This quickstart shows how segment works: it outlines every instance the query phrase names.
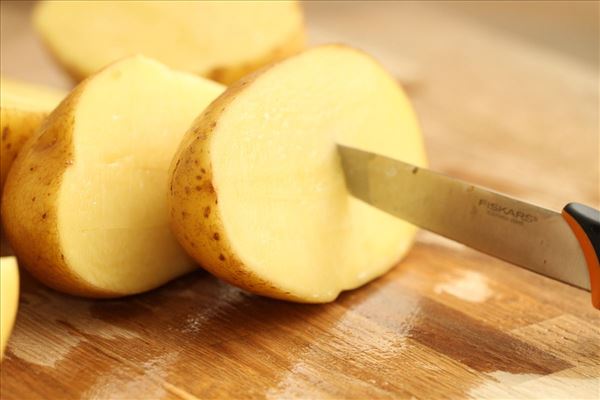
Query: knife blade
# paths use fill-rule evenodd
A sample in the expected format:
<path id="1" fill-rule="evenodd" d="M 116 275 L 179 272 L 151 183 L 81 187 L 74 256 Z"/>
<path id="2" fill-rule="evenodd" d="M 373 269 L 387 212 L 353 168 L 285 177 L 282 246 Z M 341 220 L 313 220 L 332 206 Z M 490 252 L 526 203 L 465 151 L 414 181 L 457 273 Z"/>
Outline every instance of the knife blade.
<path id="1" fill-rule="evenodd" d="M 345 146 L 337 145 L 347 187 L 351 195 L 371 205 L 417 226 L 461 243 L 480 251 L 546 276 L 589 291 L 597 286 L 600 291 L 599 273 L 590 269 L 598 266 L 598 250 L 594 251 L 596 265 L 589 261 L 582 238 L 576 235 L 564 214 L 530 204 L 496 192 L 423 168 L 377 154 Z M 578 204 L 583 215 L 576 215 L 576 220 L 583 227 L 592 250 L 600 248 L 598 229 L 600 225 L 600 212 Z"/>

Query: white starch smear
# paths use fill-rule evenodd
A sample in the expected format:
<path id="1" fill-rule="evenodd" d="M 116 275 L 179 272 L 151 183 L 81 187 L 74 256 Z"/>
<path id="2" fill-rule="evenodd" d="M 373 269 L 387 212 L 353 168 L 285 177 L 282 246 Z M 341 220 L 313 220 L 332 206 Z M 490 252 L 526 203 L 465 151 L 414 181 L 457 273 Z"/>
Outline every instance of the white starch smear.
<path id="1" fill-rule="evenodd" d="M 460 277 L 438 284 L 434 288 L 434 292 L 437 294 L 441 294 L 445 293 L 453 296 L 465 301 L 479 303 L 485 302 L 493 296 L 493 292 L 489 287 L 486 277 L 479 273 L 474 271 L 468 271 L 466 270 L 462 272 Z"/>

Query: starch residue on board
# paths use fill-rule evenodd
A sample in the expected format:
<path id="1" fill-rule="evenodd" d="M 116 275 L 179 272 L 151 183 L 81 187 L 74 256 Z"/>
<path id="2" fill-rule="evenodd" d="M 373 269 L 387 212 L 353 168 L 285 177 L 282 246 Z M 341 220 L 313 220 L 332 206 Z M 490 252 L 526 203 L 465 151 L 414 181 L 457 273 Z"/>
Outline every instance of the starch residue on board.
<path id="1" fill-rule="evenodd" d="M 244 301 L 245 297 L 244 292 L 237 288 L 232 286 L 220 283 L 220 289 L 218 296 L 219 301 L 214 307 L 202 307 L 194 308 L 194 310 L 186 315 L 181 325 L 182 326 L 177 329 L 183 333 L 196 333 L 200 331 L 215 318 L 231 309 L 235 309 L 236 305 Z"/>
<path id="2" fill-rule="evenodd" d="M 48 296 L 31 293 L 23 293 L 16 325 L 8 345 L 8 354 L 19 358 L 24 361 L 45 367 L 54 367 L 67 356 L 74 347 L 87 340 L 81 333 L 110 340 L 117 339 L 130 339 L 139 337 L 135 332 L 104 322 L 93 317 L 89 309 L 91 303 L 83 300 L 74 300 L 64 301 L 62 297 Z M 48 323 L 48 316 L 52 316 L 53 320 Z"/>
<path id="3" fill-rule="evenodd" d="M 514 374 L 501 371 L 492 372 L 488 374 L 493 380 L 481 384 L 471 389 L 468 394 L 470 398 L 476 399 L 523 398 L 535 400 L 546 400 L 583 399 L 595 400 L 600 398 L 600 368 L 596 366 L 581 366 L 547 375 L 525 374 Z"/>
<path id="4" fill-rule="evenodd" d="M 489 287 L 486 277 L 476 271 L 462 270 L 459 277 L 436 285 L 433 290 L 437 294 L 441 294 L 445 293 L 461 299 L 465 301 L 480 303 L 485 302 L 493 296 L 493 292 Z"/>
<path id="5" fill-rule="evenodd" d="M 65 358 L 72 348 L 76 347 L 81 341 L 80 337 L 74 336 L 63 330 L 55 330 L 51 336 L 48 335 L 45 329 L 40 330 L 28 321 L 20 321 L 16 325 L 9 341 L 9 345 L 7 353 L 8 357 L 14 356 L 24 361 L 41 366 L 46 367 L 54 368 L 61 360 Z"/>
<path id="6" fill-rule="evenodd" d="M 326 393 L 339 392 L 340 387 L 372 393 L 373 397 L 389 397 L 393 390 L 392 386 L 394 382 L 389 382 L 380 376 L 391 375 L 387 373 L 376 373 L 387 368 L 386 360 L 394 359 L 407 350 L 407 336 L 397 336 L 403 332 L 408 335 L 412 321 L 420 311 L 418 303 L 413 304 L 405 317 L 406 327 L 400 332 L 390 332 L 361 316 L 361 310 L 366 312 L 386 301 L 375 294 L 368 296 L 360 303 L 353 306 L 351 311 L 345 311 L 332 328 L 318 336 L 297 354 L 296 360 L 280 378 L 276 385 L 268 390 L 264 395 L 269 399 L 312 398 L 326 397 Z M 373 377 L 365 380 L 355 379 L 348 371 L 355 367 L 361 369 L 367 368 L 373 371 Z M 328 364 L 332 368 L 323 368 Z M 385 390 L 390 386 L 390 391 Z"/>
<path id="7" fill-rule="evenodd" d="M 139 364 L 139 373 L 132 379 L 132 374 L 133 367 L 127 366 L 112 369 L 109 373 L 98 376 L 95 383 L 82 395 L 83 399 L 93 400 L 116 399 L 161 399 L 167 395 L 167 391 L 163 385 L 163 381 L 167 381 L 169 368 L 178 359 L 179 352 L 171 352 L 160 356 L 152 358 L 145 362 Z"/>

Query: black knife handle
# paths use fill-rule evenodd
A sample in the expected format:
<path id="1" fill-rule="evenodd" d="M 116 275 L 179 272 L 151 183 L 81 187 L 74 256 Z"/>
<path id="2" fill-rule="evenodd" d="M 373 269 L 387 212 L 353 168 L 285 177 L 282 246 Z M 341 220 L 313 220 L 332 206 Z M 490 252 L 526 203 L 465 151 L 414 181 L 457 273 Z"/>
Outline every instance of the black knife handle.
<path id="1" fill-rule="evenodd" d="M 580 245 L 583 251 L 589 272 L 592 303 L 595 308 L 600 309 L 600 211 L 594 209 L 579 203 L 569 203 L 562 211 L 563 216 L 572 230 Z"/>

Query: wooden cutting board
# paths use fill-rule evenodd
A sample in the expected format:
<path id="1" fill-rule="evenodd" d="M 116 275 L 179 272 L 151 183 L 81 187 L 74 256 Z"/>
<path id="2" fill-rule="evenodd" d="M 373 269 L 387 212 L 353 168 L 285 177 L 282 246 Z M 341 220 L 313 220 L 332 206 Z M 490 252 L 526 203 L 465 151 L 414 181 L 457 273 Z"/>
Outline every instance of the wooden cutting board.
<path id="1" fill-rule="evenodd" d="M 88 301 L 55 293 L 24 275 L 19 315 L 1 370 L 1 399 L 79 399 L 332 398 L 565 398 L 600 399 L 600 312 L 593 309 L 587 293 L 501 262 L 431 234 L 421 233 L 413 250 L 392 272 L 363 288 L 341 295 L 336 302 L 325 305 L 298 305 L 252 296 L 199 271 L 147 294 L 116 301 Z M 305 3 L 312 43 L 338 41 L 356 45 L 376 55 L 404 83 L 421 119 L 432 167 L 557 210 L 573 199 L 599 207 L 598 3 L 487 3 L 483 5 L 451 3 L 335 3 Z M 29 26 L 30 2 L 2 2 L 2 72 L 8 76 L 67 87 L 71 84 L 45 52 Z"/>

